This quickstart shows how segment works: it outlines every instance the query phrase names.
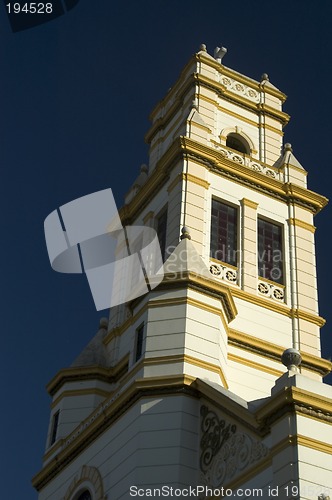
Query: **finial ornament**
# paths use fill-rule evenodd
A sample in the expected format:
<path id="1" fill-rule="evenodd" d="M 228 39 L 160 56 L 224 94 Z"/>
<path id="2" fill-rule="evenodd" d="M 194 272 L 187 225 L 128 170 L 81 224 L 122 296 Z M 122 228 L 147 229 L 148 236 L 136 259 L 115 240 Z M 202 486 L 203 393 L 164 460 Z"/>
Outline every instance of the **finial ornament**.
<path id="1" fill-rule="evenodd" d="M 201 51 L 207 52 L 207 48 L 205 44 L 201 44 L 199 48 L 200 52 Z"/>
<path id="2" fill-rule="evenodd" d="M 103 317 L 101 318 L 100 319 L 99 324 L 99 328 L 102 329 L 107 330 L 108 328 L 108 318 L 104 317 Z"/>
<path id="3" fill-rule="evenodd" d="M 146 164 L 142 164 L 140 170 L 140 171 L 144 173 L 148 173 L 148 166 Z"/>
<path id="4" fill-rule="evenodd" d="M 261 77 L 261 82 L 264 81 L 269 81 L 269 77 L 267 73 L 263 73 Z"/>
<path id="5" fill-rule="evenodd" d="M 293 151 L 292 146 L 290 143 L 286 143 L 284 146 L 284 150 L 285 152 L 289 151 L 291 152 Z"/>
<path id="6" fill-rule="evenodd" d="M 189 232 L 189 228 L 185 226 L 184 225 L 181 231 L 182 233 L 180 238 L 181 240 L 186 239 L 187 239 L 191 240 L 191 236 Z"/>
<path id="7" fill-rule="evenodd" d="M 217 61 L 217 62 L 221 63 L 221 62 L 223 58 L 226 54 L 227 52 L 227 48 L 223 47 L 216 47 L 214 50 L 214 57 Z"/>
<path id="8" fill-rule="evenodd" d="M 302 361 L 302 358 L 299 351 L 293 348 L 289 348 L 284 351 L 281 357 L 281 359 L 282 363 L 286 366 L 289 371 L 299 372 L 298 365 L 299 367 Z"/>

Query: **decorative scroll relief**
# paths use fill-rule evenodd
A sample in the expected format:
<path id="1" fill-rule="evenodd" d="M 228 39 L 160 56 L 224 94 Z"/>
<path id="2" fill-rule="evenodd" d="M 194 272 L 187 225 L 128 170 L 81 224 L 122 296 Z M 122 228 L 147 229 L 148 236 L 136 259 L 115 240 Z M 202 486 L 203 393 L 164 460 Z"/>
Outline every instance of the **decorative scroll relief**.
<path id="1" fill-rule="evenodd" d="M 219 82 L 223 85 L 229 90 L 250 100 L 256 103 L 260 101 L 259 93 L 252 88 L 237 81 L 228 77 L 219 74 Z"/>
<path id="2" fill-rule="evenodd" d="M 238 273 L 236 269 L 233 269 L 223 265 L 212 262 L 210 264 L 210 269 L 209 267 L 210 272 L 215 278 L 227 281 L 228 282 L 233 284 L 237 284 L 238 280 Z"/>
<path id="3" fill-rule="evenodd" d="M 267 457 L 269 450 L 265 445 L 247 434 L 237 431 L 236 425 L 219 418 L 216 413 L 210 410 L 205 406 L 201 406 L 201 431 L 202 435 L 200 445 L 200 457 L 201 479 L 204 484 L 216 488 L 225 485 L 229 481 L 241 473 L 247 468 L 252 465 Z"/>
<path id="4" fill-rule="evenodd" d="M 283 180 L 280 173 L 275 171 L 274 170 L 263 165 L 258 162 L 234 152 L 231 151 L 222 146 L 215 144 L 214 143 L 214 147 L 226 158 L 237 163 L 246 167 L 252 170 L 263 174 L 271 178 L 279 180 Z"/>
<path id="5" fill-rule="evenodd" d="M 263 296 L 268 297 L 280 302 L 284 302 L 285 300 L 285 294 L 284 289 L 273 284 L 258 280 L 258 284 L 257 289 L 258 289 L 258 293 Z"/>

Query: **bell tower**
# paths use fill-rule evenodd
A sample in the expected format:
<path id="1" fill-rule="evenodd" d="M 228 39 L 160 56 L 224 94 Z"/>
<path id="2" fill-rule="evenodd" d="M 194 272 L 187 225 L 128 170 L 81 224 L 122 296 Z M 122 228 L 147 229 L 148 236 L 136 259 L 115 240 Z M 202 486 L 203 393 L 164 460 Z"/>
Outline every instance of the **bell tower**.
<path id="1" fill-rule="evenodd" d="M 145 166 L 128 192 L 120 214 L 123 225 L 143 225 L 156 229 L 164 258 L 164 278 L 160 284 L 144 296 L 111 309 L 109 320 L 102 319 L 99 331 L 71 367 L 61 370 L 47 386 L 53 399 L 48 440 L 43 467 L 33 480 L 42 500 L 76 500 L 88 494 L 94 500 L 150 495 L 172 489 L 185 497 L 192 487 L 203 498 L 258 488 L 262 497 L 310 498 L 309 491 L 325 495 L 332 482 L 332 466 L 326 465 L 332 450 L 332 388 L 322 383 L 322 377 L 332 370 L 331 362 L 320 357 L 320 327 L 325 325 L 318 308 L 313 217 L 327 204 L 327 198 L 307 189 L 307 171 L 297 159 L 290 144 L 283 144 L 283 129 L 290 118 L 282 109 L 287 96 L 272 84 L 265 73 L 258 82 L 223 65 L 226 49 L 217 47 L 213 58 L 203 44 L 183 69 L 177 81 L 151 113 L 151 126 L 145 138 L 149 146 L 149 167 Z"/>

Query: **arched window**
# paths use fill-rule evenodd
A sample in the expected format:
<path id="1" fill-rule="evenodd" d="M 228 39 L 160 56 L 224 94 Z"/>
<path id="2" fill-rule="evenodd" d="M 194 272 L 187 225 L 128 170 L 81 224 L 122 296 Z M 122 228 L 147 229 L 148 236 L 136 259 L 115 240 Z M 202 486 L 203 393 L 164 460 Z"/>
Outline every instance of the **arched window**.
<path id="1" fill-rule="evenodd" d="M 246 140 L 239 135 L 235 133 L 229 133 L 226 139 L 226 146 L 232 149 L 244 154 L 248 154 L 250 153 L 250 149 L 248 144 Z"/>
<path id="2" fill-rule="evenodd" d="M 91 494 L 88 490 L 84 490 L 77 498 L 77 500 L 92 500 L 92 498 Z"/>
<path id="3" fill-rule="evenodd" d="M 102 500 L 105 498 L 104 493 L 103 481 L 99 470 L 95 467 L 83 465 L 80 470 L 74 477 L 68 488 L 63 500 Z"/>

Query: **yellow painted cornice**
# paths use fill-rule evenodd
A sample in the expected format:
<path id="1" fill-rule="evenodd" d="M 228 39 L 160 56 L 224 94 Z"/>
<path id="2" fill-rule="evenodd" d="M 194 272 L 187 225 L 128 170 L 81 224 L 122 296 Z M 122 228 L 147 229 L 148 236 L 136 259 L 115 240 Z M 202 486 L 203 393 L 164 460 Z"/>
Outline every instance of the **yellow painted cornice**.
<path id="1" fill-rule="evenodd" d="M 332 411 L 332 400 L 325 397 L 294 386 L 286 387 L 274 396 L 268 399 L 268 401 L 255 411 L 258 421 L 264 421 L 274 414 L 280 409 L 286 406 L 295 405 L 299 408 L 302 406 L 310 408 L 318 412 L 322 412 L 331 415 Z M 295 411 L 296 407 L 292 410 Z"/>
<path id="2" fill-rule="evenodd" d="M 282 315 L 290 317 L 290 309 L 287 305 L 283 304 L 271 299 L 248 292 L 236 287 L 235 286 L 232 290 L 233 296 L 243 300 L 259 306 L 270 310 Z"/>
<path id="3" fill-rule="evenodd" d="M 144 358 L 142 364 L 145 368 L 145 366 L 150 366 L 168 364 L 181 363 L 185 363 L 202 368 L 209 371 L 216 373 L 219 375 L 222 386 L 228 389 L 228 384 L 224 373 L 221 367 L 212 363 L 184 354 L 180 354 L 182 355 L 163 356 L 148 358 Z"/>
<path id="4" fill-rule="evenodd" d="M 71 390 L 65 390 L 52 402 L 51 407 L 53 409 L 65 398 L 69 398 L 76 397 L 94 395 L 100 396 L 105 398 L 109 396 L 110 395 L 110 391 L 102 390 L 104 389 L 97 388 L 92 388 L 79 389 Z"/>
<path id="5" fill-rule="evenodd" d="M 175 165 L 177 160 L 182 160 L 188 155 L 196 160 L 195 161 L 206 168 L 210 169 L 215 173 L 222 176 L 230 176 L 236 182 L 243 184 L 248 184 L 253 189 L 263 192 L 267 195 L 285 202 L 298 204 L 314 213 L 318 212 L 326 205 L 328 201 L 325 197 L 306 189 L 291 183 L 284 184 L 261 173 L 257 172 L 224 157 L 218 150 L 205 145 L 184 136 L 180 136 L 173 142 L 171 146 L 158 162 L 157 166 L 150 175 L 144 185 L 131 202 L 120 209 L 120 216 L 123 224 L 130 224 L 145 207 L 153 196 L 155 196 L 162 186 L 168 181 L 170 169 Z M 204 187 L 208 187 L 204 180 Z"/>
<path id="6" fill-rule="evenodd" d="M 115 367 L 107 368 L 95 365 L 96 366 L 76 367 L 66 368 L 59 371 L 51 380 L 46 387 L 48 392 L 53 397 L 65 383 L 67 383 L 85 380 L 100 380 L 109 383 L 116 382 L 127 371 L 129 358 L 126 354 Z"/>
<path id="7" fill-rule="evenodd" d="M 330 455 L 332 454 L 332 445 L 328 443 L 317 440 L 310 437 L 299 434 L 294 435 L 289 435 L 284 438 L 278 443 L 272 447 L 271 452 L 271 456 L 273 457 L 286 449 L 290 446 L 302 446 L 321 452 L 326 453 Z"/>
<path id="8" fill-rule="evenodd" d="M 293 318 L 299 318 L 314 324 L 321 328 L 325 325 L 326 321 L 324 318 L 318 315 L 302 310 L 294 308 L 290 310 L 290 316 Z"/>
<path id="9" fill-rule="evenodd" d="M 286 113 L 276 109 L 264 103 L 258 103 L 260 104 L 256 104 L 256 108 L 262 113 L 270 116 L 281 122 L 284 127 L 289 121 L 291 117 Z"/>
<path id="10" fill-rule="evenodd" d="M 185 95 L 192 87 L 193 93 L 192 99 L 195 93 L 195 86 L 204 87 L 211 89 L 226 100 L 231 101 L 257 114 L 265 113 L 280 122 L 283 126 L 287 124 L 290 118 L 288 114 L 283 112 L 278 109 L 263 103 L 258 104 L 228 89 L 225 85 L 198 72 L 192 59 L 181 73 L 180 77 L 172 88 L 167 94 L 156 106 L 150 115 L 150 119 L 154 122 L 145 137 L 146 142 L 150 143 L 153 137 L 159 130 L 164 129 L 175 115 L 183 106 L 183 100 Z M 260 84 L 251 79 L 222 66 L 212 59 L 207 58 L 198 54 L 196 61 L 200 61 L 202 56 L 207 64 L 218 70 L 220 74 L 230 77 L 254 89 L 258 92 L 272 95 L 284 102 L 286 96 L 277 90 Z M 163 108 L 166 108 L 169 101 L 173 101 L 163 116 L 156 118 Z M 189 66 L 192 71 L 188 72 Z M 197 97 L 200 97 L 200 92 Z"/>
<path id="11" fill-rule="evenodd" d="M 224 394 L 203 381 L 187 375 L 175 375 L 134 379 L 123 391 L 117 390 L 116 396 L 112 395 L 105 401 L 67 437 L 61 443 L 62 447 L 56 454 L 33 479 L 33 486 L 39 491 L 51 481 L 88 446 L 96 439 L 142 397 L 172 396 L 181 390 L 181 394 L 186 393 L 191 396 L 198 398 L 203 397 L 235 419 L 244 422 L 247 427 L 258 433 L 263 431 L 270 416 L 277 418 L 276 412 L 281 409 L 295 412 L 302 406 L 330 415 L 332 411 L 332 400 L 323 397 L 293 386 L 286 388 L 270 399 L 253 413 Z M 317 449 L 331 454 L 331 445 L 303 436 L 298 436 L 290 440 L 291 445 L 296 438 L 296 444 Z M 289 408 L 293 403 L 293 409 Z"/>
<path id="12" fill-rule="evenodd" d="M 216 70 L 221 74 L 229 77 L 252 88 L 258 92 L 262 91 L 273 96 L 279 98 L 283 103 L 287 99 L 287 95 L 275 88 L 269 86 L 263 85 L 255 80 L 248 77 L 237 72 L 236 71 L 224 66 L 215 60 L 206 55 L 202 51 L 194 56 L 197 61 L 202 62 L 212 68 Z"/>
<path id="13" fill-rule="evenodd" d="M 192 392 L 196 390 L 196 378 L 182 374 L 176 375 L 138 379 L 134 380 L 131 385 L 116 397 L 110 396 L 109 400 L 105 401 L 62 441 L 62 448 L 43 468 L 40 472 L 36 474 L 32 480 L 33 486 L 39 491 L 45 486 L 67 466 L 84 448 L 88 446 L 115 421 L 131 406 L 138 400 L 146 395 L 163 395 L 167 394 L 172 395 L 179 388 L 192 388 Z"/>
<path id="14" fill-rule="evenodd" d="M 165 274 L 164 278 L 159 287 L 160 289 L 171 286 L 172 287 L 177 287 L 183 285 L 188 286 L 194 286 L 205 293 L 210 294 L 214 297 L 221 299 L 224 306 L 228 322 L 232 321 L 237 316 L 237 309 L 230 288 L 222 283 L 211 280 L 205 277 L 189 271 L 184 272 Z"/>
<path id="15" fill-rule="evenodd" d="M 281 363 L 281 355 L 288 346 L 281 346 L 258 338 L 231 328 L 228 329 L 228 343 L 232 344 L 241 349 L 246 350 L 250 350 L 256 354 L 263 357 L 272 359 Z M 316 372 L 323 376 L 329 374 L 332 370 L 332 365 L 331 361 L 322 358 L 318 356 L 313 355 L 302 350 L 300 350 L 303 368 Z"/>
<path id="16" fill-rule="evenodd" d="M 310 204 L 316 208 L 316 213 L 317 213 L 326 206 L 328 202 L 327 198 L 303 187 L 296 185 L 292 183 L 286 183 L 282 186 L 288 199 L 295 202 L 300 201 Z"/>
<path id="17" fill-rule="evenodd" d="M 256 103 L 232 91 L 227 89 L 224 85 L 206 76 L 199 73 L 194 73 L 193 78 L 194 82 L 199 85 L 213 90 L 219 95 L 227 100 L 234 102 L 239 105 L 247 109 L 251 110 L 257 114 L 263 113 L 270 116 L 281 123 L 284 127 L 289 121 L 290 117 L 287 113 L 283 112 L 278 109 L 263 103 Z"/>

